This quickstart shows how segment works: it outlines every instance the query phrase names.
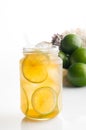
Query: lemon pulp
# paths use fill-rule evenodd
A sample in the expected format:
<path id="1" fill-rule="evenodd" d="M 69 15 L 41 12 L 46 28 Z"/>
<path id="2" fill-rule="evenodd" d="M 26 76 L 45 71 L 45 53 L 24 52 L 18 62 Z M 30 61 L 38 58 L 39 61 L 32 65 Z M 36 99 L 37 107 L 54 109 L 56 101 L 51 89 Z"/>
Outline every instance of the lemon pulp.
<path id="1" fill-rule="evenodd" d="M 49 114 L 50 113 L 55 109 L 56 105 L 57 98 L 56 97 L 56 93 L 52 88 L 48 87 L 41 87 L 43 88 L 39 88 L 33 93 L 32 98 L 32 103 L 33 107 L 35 110 L 36 111 L 41 114 Z"/>
<path id="2" fill-rule="evenodd" d="M 48 59 L 46 55 L 39 52 L 33 52 L 35 53 L 28 54 L 24 60 L 22 65 L 22 69 L 24 77 L 31 82 L 35 83 L 39 83 L 44 81 L 46 79 L 47 75 L 46 64 L 48 63 Z"/>

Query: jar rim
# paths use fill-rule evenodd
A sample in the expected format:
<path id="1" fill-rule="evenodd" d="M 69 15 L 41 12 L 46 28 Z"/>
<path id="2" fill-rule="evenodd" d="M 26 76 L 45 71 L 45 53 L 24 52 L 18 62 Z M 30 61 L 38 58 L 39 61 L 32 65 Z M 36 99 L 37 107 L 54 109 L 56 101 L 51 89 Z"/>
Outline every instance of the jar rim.
<path id="1" fill-rule="evenodd" d="M 23 48 L 23 52 L 24 54 L 29 53 L 33 53 L 35 50 L 49 53 L 58 53 L 59 51 L 59 46 L 53 45 L 50 47 L 44 47 L 46 48 L 38 47 L 31 47 L 27 48 L 25 47 Z"/>

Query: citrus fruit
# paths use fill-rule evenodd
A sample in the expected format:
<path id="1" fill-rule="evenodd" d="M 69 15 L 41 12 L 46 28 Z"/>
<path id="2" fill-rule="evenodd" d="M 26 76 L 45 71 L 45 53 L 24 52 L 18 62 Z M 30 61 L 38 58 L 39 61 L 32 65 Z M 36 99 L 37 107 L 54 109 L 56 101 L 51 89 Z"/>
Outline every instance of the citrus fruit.
<path id="1" fill-rule="evenodd" d="M 86 84 L 86 64 L 82 63 L 76 63 L 74 64 L 73 64 L 69 67 L 68 72 L 68 78 L 71 83 L 75 86 L 85 86 Z"/>
<path id="2" fill-rule="evenodd" d="M 86 48 L 79 48 L 75 50 L 71 56 L 70 61 L 72 63 L 78 62 L 85 63 L 86 63 Z"/>
<path id="3" fill-rule="evenodd" d="M 22 67 L 23 74 L 25 78 L 31 82 L 35 83 L 39 83 L 45 80 L 47 76 L 46 64 L 48 63 L 48 57 L 44 54 L 40 52 L 33 52 L 35 53 L 31 53 L 26 56 L 23 62 Z"/>
<path id="4" fill-rule="evenodd" d="M 69 54 L 73 53 L 73 51 L 76 51 L 74 50 L 82 46 L 82 41 L 80 37 L 78 35 L 74 34 L 69 34 L 67 35 L 62 39 L 61 43 L 61 47 L 62 51 Z"/>
<path id="5" fill-rule="evenodd" d="M 28 109 L 29 105 L 27 96 L 25 91 L 21 86 L 21 108 L 24 114 L 25 113 L 26 113 Z"/>
<path id="6" fill-rule="evenodd" d="M 69 58 L 64 52 L 60 51 L 59 53 L 59 57 L 63 60 L 63 68 L 68 68 L 69 64 Z"/>
<path id="7" fill-rule="evenodd" d="M 35 111 L 41 114 L 48 114 L 54 111 L 54 110 L 56 106 L 57 98 L 56 93 L 52 88 L 48 87 L 42 87 L 40 88 L 39 88 L 33 93 L 32 98 L 32 104 Z"/>

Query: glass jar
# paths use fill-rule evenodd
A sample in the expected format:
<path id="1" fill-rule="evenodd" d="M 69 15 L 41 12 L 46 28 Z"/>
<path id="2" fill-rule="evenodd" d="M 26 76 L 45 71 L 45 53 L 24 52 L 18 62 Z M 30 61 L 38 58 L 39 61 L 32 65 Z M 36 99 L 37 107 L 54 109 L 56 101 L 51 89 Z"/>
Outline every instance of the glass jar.
<path id="1" fill-rule="evenodd" d="M 43 120 L 52 118 L 59 114 L 61 110 L 62 106 L 62 61 L 58 56 L 58 47 L 54 46 L 51 48 L 39 48 L 41 49 L 33 48 L 24 48 L 23 51 L 24 56 L 20 61 L 20 88 L 21 94 L 20 92 L 21 100 L 21 109 L 24 114 L 30 119 L 37 120 Z"/>

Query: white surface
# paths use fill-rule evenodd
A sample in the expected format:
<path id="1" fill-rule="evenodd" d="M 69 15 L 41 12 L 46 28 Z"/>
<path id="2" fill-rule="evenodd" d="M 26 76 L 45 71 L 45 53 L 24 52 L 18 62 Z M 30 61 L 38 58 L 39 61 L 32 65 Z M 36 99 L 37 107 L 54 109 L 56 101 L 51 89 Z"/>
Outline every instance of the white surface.
<path id="1" fill-rule="evenodd" d="M 15 91 L 13 93 L 12 91 L 8 92 L 9 96 L 10 94 L 11 96 L 12 97 L 6 98 L 4 103 L 1 102 L 1 106 L 0 107 L 4 109 L 0 112 L 0 130 L 49 130 L 58 130 L 56 129 L 63 130 L 77 130 L 75 129 L 82 130 L 86 130 L 86 87 L 82 87 L 84 88 L 64 88 L 63 91 L 63 109 L 62 113 L 58 116 L 50 120 L 46 121 L 37 122 L 31 121 L 26 119 L 22 113 L 20 112 L 19 105 L 19 101 L 17 101 L 19 98 L 19 93 L 16 94 L 17 89 L 15 87 Z M 5 94 L 3 97 L 6 96 Z M 16 97 L 15 99 L 13 98 Z"/>
<path id="2" fill-rule="evenodd" d="M 86 130 L 86 87 L 80 88 L 64 88 L 63 93 L 63 111 L 59 117 L 57 117 L 51 120 L 42 122 L 33 122 L 29 121 L 29 122 L 25 121 L 23 114 L 20 112 L 19 103 L 20 105 L 19 94 L 19 60 L 21 56 L 22 58 L 22 52 L 21 50 L 23 46 L 25 46 L 29 38 L 30 42 L 29 45 L 33 44 L 36 42 L 47 40 L 51 40 L 51 36 L 55 33 L 63 32 L 64 30 L 74 28 L 74 29 L 78 27 L 86 29 L 86 7 L 85 0 L 70 0 L 72 1 L 66 0 L 32 0 L 0 0 L 0 130 L 55 130 L 77 130 L 75 129 L 82 130 Z"/>

